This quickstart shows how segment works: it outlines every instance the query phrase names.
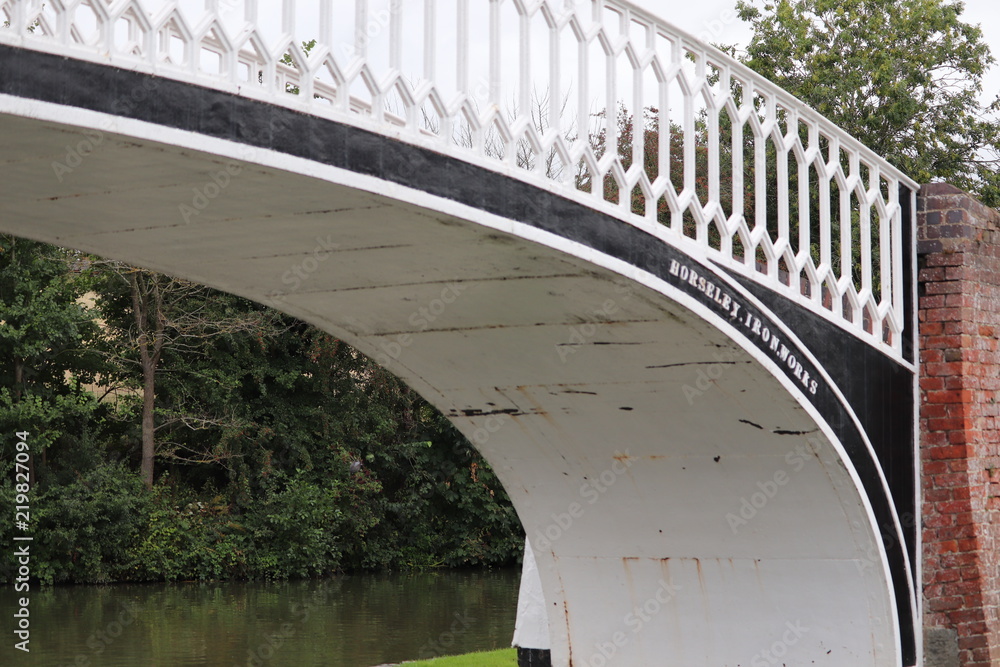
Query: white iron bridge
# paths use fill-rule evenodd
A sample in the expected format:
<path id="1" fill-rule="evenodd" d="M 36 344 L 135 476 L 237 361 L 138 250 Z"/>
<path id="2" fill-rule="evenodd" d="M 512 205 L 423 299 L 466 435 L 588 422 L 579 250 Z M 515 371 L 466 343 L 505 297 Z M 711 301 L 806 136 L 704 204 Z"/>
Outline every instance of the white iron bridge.
<path id="1" fill-rule="evenodd" d="M 121 259 L 268 303 L 337 335 L 397 373 L 452 419 L 497 470 L 520 516 L 537 559 L 547 633 L 531 640 L 557 667 L 790 664 L 912 666 L 920 661 L 916 496 L 914 219 L 917 184 L 810 108 L 727 55 L 629 2 L 617 0 L 189 0 L 0 0 L 0 230 Z"/>

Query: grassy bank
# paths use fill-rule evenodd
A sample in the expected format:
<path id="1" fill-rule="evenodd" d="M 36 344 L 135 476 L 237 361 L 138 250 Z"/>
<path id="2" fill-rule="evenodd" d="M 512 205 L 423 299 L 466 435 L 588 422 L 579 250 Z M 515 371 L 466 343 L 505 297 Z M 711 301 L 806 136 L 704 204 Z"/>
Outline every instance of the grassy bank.
<path id="1" fill-rule="evenodd" d="M 459 656 L 446 657 L 410 663 L 406 663 L 406 667 L 516 667 L 517 663 L 516 650 L 512 648 L 495 651 L 476 653 Z"/>

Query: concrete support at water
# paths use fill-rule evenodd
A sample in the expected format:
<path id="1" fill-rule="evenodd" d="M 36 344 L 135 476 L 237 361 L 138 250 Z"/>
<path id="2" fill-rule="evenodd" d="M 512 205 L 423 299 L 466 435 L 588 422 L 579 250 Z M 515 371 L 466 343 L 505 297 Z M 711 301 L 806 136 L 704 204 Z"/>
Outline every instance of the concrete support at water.
<path id="1" fill-rule="evenodd" d="M 541 581 L 530 542 L 526 538 L 522 568 L 522 576 L 519 590 L 517 614 L 513 641 L 513 645 L 518 648 L 518 667 L 547 667 L 551 664 L 548 616 Z"/>

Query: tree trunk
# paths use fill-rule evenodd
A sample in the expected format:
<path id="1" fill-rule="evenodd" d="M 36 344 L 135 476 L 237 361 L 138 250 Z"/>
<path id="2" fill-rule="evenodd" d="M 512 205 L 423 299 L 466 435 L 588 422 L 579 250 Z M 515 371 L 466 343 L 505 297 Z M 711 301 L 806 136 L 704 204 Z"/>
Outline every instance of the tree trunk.
<path id="1" fill-rule="evenodd" d="M 14 383 L 14 404 L 20 403 L 23 393 L 23 384 L 24 362 L 21 358 L 15 357 L 13 361 Z"/>
<path id="2" fill-rule="evenodd" d="M 156 372 L 163 344 L 164 330 L 164 323 L 162 315 L 162 297 L 154 281 L 140 281 L 138 272 L 134 271 L 128 276 L 132 294 L 133 311 L 138 333 L 138 346 L 143 377 L 143 398 L 141 436 L 141 454 L 140 473 L 147 488 L 151 488 L 154 480 L 155 441 L 155 424 L 154 420 Z"/>
<path id="3" fill-rule="evenodd" d="M 140 469 L 142 478 L 147 488 L 151 488 L 153 484 L 155 448 L 154 402 L 155 394 L 155 364 L 144 354 L 144 358 L 142 363 L 143 381 L 142 432 L 141 464 Z"/>

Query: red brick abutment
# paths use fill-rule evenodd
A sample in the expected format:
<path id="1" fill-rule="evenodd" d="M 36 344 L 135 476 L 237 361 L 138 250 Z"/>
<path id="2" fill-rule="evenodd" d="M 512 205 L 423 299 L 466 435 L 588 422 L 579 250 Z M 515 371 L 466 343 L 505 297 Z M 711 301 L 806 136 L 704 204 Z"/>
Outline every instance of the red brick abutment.
<path id="1" fill-rule="evenodd" d="M 922 559 L 925 642 L 925 667 L 987 667 L 1000 664 L 1000 428 L 998 394 L 1000 383 L 1000 214 L 954 186 L 940 183 L 923 186 L 918 197 L 919 326 L 920 342 L 920 412 L 922 515 Z"/>

